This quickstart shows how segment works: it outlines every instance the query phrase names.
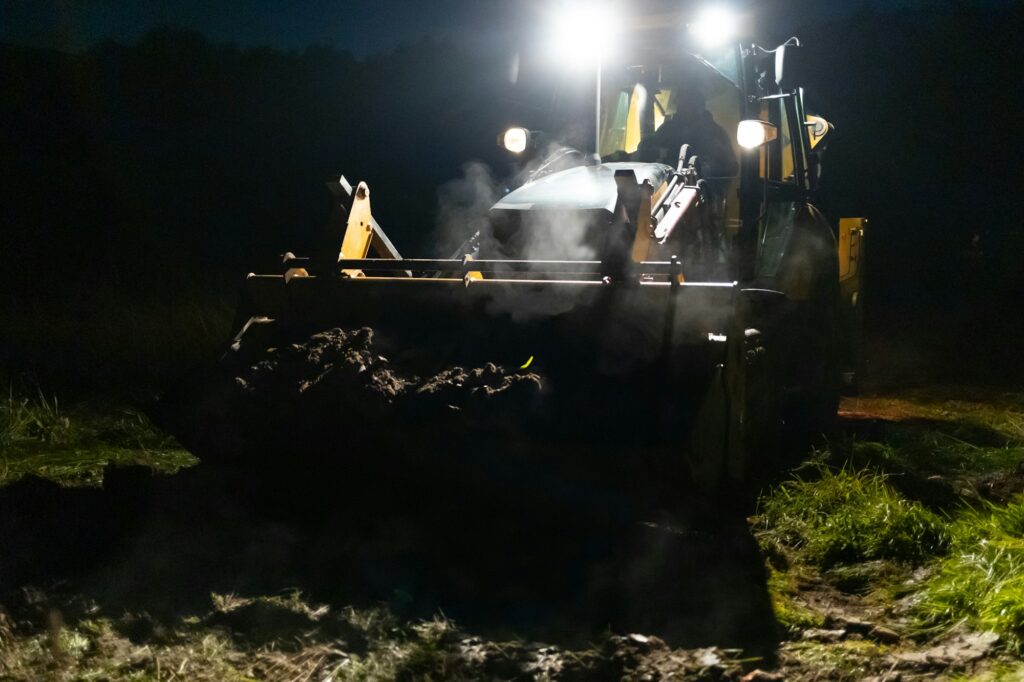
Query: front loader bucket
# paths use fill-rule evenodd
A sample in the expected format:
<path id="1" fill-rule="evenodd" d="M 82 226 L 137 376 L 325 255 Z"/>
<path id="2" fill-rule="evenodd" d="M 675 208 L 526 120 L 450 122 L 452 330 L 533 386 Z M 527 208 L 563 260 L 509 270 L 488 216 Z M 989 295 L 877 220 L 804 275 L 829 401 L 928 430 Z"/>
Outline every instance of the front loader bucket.
<path id="1" fill-rule="evenodd" d="M 736 289 L 732 284 L 686 284 L 650 283 L 614 285 L 599 281 L 559 280 L 420 278 L 353 278 L 297 277 L 287 281 L 281 276 L 253 275 L 247 279 L 245 296 L 251 317 L 273 319 L 282 330 L 334 326 L 351 327 L 370 326 L 383 335 L 412 332 L 419 343 L 430 346 L 440 362 L 467 362 L 484 358 L 511 363 L 533 356 L 544 362 L 548 346 L 563 345 L 570 337 L 577 337 L 568 351 L 596 362 L 607 375 L 632 371 L 645 364 L 657 363 L 664 372 L 674 364 L 671 357 L 684 347 L 708 344 L 709 335 L 725 335 L 735 305 Z"/>
<path id="2" fill-rule="evenodd" d="M 346 277 L 294 277 L 254 275 L 247 279 L 246 297 L 250 318 L 233 343 L 233 353 L 251 362 L 268 348 L 284 346 L 326 329 L 372 329 L 375 347 L 394 364 L 420 376 L 430 376 L 451 367 L 479 367 L 491 363 L 514 372 L 537 374 L 544 389 L 521 429 L 557 445 L 589 443 L 625 465 L 634 452 L 656 453 L 657 468 L 683 467 L 708 486 L 743 475 L 742 436 L 737 430 L 745 383 L 744 295 L 735 284 L 683 284 L 678 279 L 616 282 L 576 274 L 579 279 L 469 277 L 469 268 L 500 267 L 482 262 L 429 264 L 468 272 L 466 277 L 417 277 L 417 261 L 391 261 L 388 268 L 414 276 Z M 637 265 L 647 270 L 668 270 L 676 265 L 668 263 Z M 546 268 L 584 268 L 586 264 L 546 264 Z M 486 418 L 472 425 L 478 431 L 487 431 Z M 363 269 L 382 266 L 364 260 Z M 406 421 L 396 427 L 412 428 Z"/>

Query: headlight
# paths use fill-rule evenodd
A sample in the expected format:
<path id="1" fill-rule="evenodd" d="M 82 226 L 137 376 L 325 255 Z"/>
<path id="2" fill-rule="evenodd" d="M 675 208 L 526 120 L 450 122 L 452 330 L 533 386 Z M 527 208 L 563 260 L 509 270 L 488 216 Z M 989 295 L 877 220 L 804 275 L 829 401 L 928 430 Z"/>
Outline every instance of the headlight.
<path id="1" fill-rule="evenodd" d="M 737 130 L 737 141 L 739 145 L 747 149 L 753 149 L 758 147 L 777 138 L 777 130 L 775 126 L 770 123 L 758 120 L 744 120 L 739 123 Z"/>
<path id="2" fill-rule="evenodd" d="M 505 131 L 502 137 L 502 146 L 508 151 L 515 154 L 521 154 L 526 150 L 528 145 L 530 134 L 527 129 L 520 127 L 512 127 Z"/>

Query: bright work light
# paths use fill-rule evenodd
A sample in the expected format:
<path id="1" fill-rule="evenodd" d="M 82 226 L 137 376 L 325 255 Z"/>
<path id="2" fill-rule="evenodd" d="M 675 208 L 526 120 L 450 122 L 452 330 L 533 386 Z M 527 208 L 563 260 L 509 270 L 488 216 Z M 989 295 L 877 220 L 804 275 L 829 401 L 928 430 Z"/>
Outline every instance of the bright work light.
<path id="1" fill-rule="evenodd" d="M 593 67 L 615 49 L 621 22 L 609 6 L 600 3 L 588 2 L 563 5 L 553 16 L 550 39 L 554 54 L 561 62 L 575 68 Z"/>
<path id="2" fill-rule="evenodd" d="M 528 145 L 529 133 L 527 129 L 520 127 L 513 127 L 506 130 L 502 138 L 502 146 L 508 151 L 515 154 L 520 154 L 525 151 Z"/>
<path id="3" fill-rule="evenodd" d="M 690 32 L 701 46 L 708 49 L 722 46 L 735 38 L 738 32 L 738 19 L 735 13 L 725 7 L 713 6 L 705 9 L 698 14 L 695 21 L 687 26 Z"/>
<path id="4" fill-rule="evenodd" d="M 777 138 L 777 130 L 775 126 L 770 123 L 758 120 L 743 120 L 738 124 L 737 133 L 737 141 L 739 145 L 747 149 L 753 149 L 758 147 Z"/>

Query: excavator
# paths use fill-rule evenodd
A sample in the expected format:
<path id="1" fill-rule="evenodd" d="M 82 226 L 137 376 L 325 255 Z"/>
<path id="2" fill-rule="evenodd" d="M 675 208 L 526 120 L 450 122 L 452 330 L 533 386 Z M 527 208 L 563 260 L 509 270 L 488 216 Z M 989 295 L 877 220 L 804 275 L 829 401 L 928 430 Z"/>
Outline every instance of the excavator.
<path id="1" fill-rule="evenodd" d="M 858 381 L 865 218 L 841 218 L 834 227 L 814 204 L 832 124 L 808 110 L 803 87 L 804 58 L 796 38 L 771 50 L 739 40 L 702 41 L 699 32 L 721 30 L 714 17 L 701 20 L 678 11 L 619 21 L 617 50 L 599 50 L 593 150 L 551 144 L 559 136 L 517 126 L 498 135 L 499 143 L 525 167 L 520 183 L 491 206 L 486 225 L 447 258 L 404 258 L 372 215 L 369 184 L 341 177 L 328 183 L 335 206 L 319 248 L 308 256 L 284 255 L 278 272 L 248 275 L 230 352 L 243 355 L 319 329 L 370 327 L 427 366 L 438 367 L 487 361 L 542 376 L 547 425 L 570 436 L 585 431 L 621 452 L 648 444 L 691 479 L 710 489 L 741 481 L 766 463 L 771 442 L 785 429 L 822 429 L 836 413 L 841 389 Z M 697 110 L 717 137 L 717 148 L 677 123 L 685 110 Z M 683 138 L 663 134 L 675 124 Z"/>

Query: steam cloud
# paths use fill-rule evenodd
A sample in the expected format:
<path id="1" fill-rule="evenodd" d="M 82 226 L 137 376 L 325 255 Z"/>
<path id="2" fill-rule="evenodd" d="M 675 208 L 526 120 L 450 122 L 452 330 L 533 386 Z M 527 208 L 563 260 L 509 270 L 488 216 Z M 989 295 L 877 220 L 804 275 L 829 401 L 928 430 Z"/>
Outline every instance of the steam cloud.
<path id="1" fill-rule="evenodd" d="M 488 212 L 499 196 L 499 185 L 493 177 L 489 167 L 479 161 L 472 161 L 463 165 L 461 178 L 454 179 L 442 185 L 438 191 L 438 220 L 435 232 L 435 241 L 443 256 L 447 256 L 462 243 L 478 231 L 484 231 L 488 224 Z"/>
<path id="2" fill-rule="evenodd" d="M 552 259 L 559 260 L 592 260 L 597 258 L 598 252 L 593 240 L 591 220 L 593 216 L 580 211 L 540 211 L 528 213 L 523 220 L 522 231 L 526 236 L 524 254 L 527 259 L 536 260 Z"/>
<path id="3" fill-rule="evenodd" d="M 491 221 L 500 219 L 491 215 L 490 209 L 502 196 L 506 186 L 519 186 L 557 147 L 544 154 L 509 182 L 496 180 L 488 167 L 478 161 L 464 164 L 462 176 L 440 187 L 436 240 L 447 257 L 477 231 L 481 233 L 481 257 L 504 259 L 553 260 L 597 260 L 601 258 L 606 232 L 598 211 L 546 209 L 506 213 L 519 213 L 519 228 L 499 240 L 491 236 Z M 659 348 L 667 299 L 652 293 L 634 300 L 628 296 L 605 312 L 618 321 L 604 330 L 602 342 L 622 371 L 629 371 L 630 360 L 652 361 Z M 580 306 L 592 306 L 599 296 L 596 290 L 584 291 L 574 286 L 558 289 L 542 288 L 526 291 L 521 287 L 491 288 L 492 296 L 487 305 L 488 312 L 495 315 L 507 314 L 517 321 L 535 320 L 560 315 Z M 677 322 L 684 328 L 697 328 L 704 333 L 725 333 L 720 297 L 693 294 L 686 297 L 685 312 Z"/>
<path id="4" fill-rule="evenodd" d="M 462 166 L 462 176 L 442 185 L 438 192 L 438 218 L 434 241 L 445 257 L 479 230 L 485 241 L 484 250 L 500 257 L 533 260 L 592 260 L 598 257 L 598 245 L 604 237 L 592 233 L 594 215 L 578 211 L 524 211 L 518 233 L 508 243 L 499 243 L 489 239 L 490 209 L 505 192 L 507 187 L 518 187 L 561 146 L 552 144 L 512 178 L 504 181 L 495 179 L 489 168 L 481 162 L 471 161 Z"/>

